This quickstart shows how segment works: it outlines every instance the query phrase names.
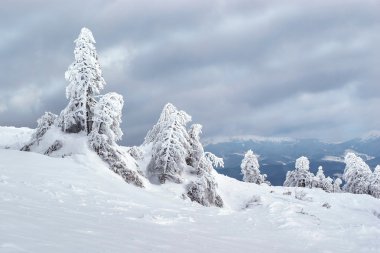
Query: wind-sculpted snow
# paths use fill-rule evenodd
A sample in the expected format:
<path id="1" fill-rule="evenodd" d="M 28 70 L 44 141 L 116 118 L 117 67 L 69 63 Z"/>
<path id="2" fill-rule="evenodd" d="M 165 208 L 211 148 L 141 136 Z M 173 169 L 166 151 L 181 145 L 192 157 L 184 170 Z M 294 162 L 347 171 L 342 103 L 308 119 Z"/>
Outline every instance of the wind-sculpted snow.
<path id="1" fill-rule="evenodd" d="M 380 200 L 367 195 L 344 193 L 326 193 L 320 189 L 272 187 L 241 182 L 221 175 L 215 175 L 224 203 L 224 208 L 206 207 L 178 197 L 183 186 L 169 182 L 160 186 L 149 184 L 143 189 L 127 184 L 117 175 L 91 150 L 63 158 L 54 158 L 34 153 L 0 149 L 0 252 L 37 252 L 41 253 L 80 252 L 208 252 L 251 252 L 253 248 L 260 252 L 377 252 L 380 247 L 380 218 Z"/>

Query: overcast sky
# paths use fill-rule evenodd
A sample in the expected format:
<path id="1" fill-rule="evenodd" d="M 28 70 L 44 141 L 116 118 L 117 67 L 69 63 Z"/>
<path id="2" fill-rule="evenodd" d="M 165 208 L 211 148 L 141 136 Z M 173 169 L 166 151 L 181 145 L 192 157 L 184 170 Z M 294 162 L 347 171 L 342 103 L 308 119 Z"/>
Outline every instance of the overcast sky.
<path id="1" fill-rule="evenodd" d="M 132 1 L 100 0 L 82 1 L 72 0 L 60 1 L 0 0 L 0 125 L 7 125 L 35 127 L 37 118 L 45 111 L 51 111 L 57 114 L 66 106 L 64 72 L 73 60 L 74 40 L 83 26 L 92 30 L 107 86 L 104 92 L 113 91 L 123 94 L 125 101 L 123 117 L 124 144 L 141 144 L 146 133 L 157 120 L 164 104 L 170 102 L 193 116 L 193 122 L 203 124 L 203 138 L 243 135 L 282 136 L 301 138 L 318 138 L 324 140 L 343 140 L 363 135 L 368 131 L 380 129 L 380 1 L 359 0 L 299 1 L 216 1 L 208 0 L 166 1 L 140 0 Z"/>

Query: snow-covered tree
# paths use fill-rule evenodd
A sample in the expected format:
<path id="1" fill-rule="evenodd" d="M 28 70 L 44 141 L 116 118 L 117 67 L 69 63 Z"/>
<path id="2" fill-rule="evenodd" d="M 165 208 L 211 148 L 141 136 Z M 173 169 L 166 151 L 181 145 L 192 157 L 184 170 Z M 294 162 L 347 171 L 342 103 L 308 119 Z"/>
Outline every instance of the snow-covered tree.
<path id="1" fill-rule="evenodd" d="M 163 184 L 168 180 L 178 183 L 182 183 L 182 172 L 186 166 L 186 159 L 188 159 L 190 147 L 188 134 L 186 130 L 186 124 L 192 119 L 189 115 L 183 111 L 178 110 L 170 103 L 165 106 L 158 122 L 148 134 L 144 141 L 153 143 L 152 154 L 152 158 L 148 166 L 148 175 L 151 181 Z"/>
<path id="2" fill-rule="evenodd" d="M 312 187 L 315 188 L 320 188 L 327 192 L 333 192 L 333 180 L 329 177 L 326 178 L 326 177 L 324 173 L 323 168 L 322 166 L 319 166 L 316 175 L 313 179 Z"/>
<path id="3" fill-rule="evenodd" d="M 95 97 L 105 85 L 98 59 L 96 49 L 94 44 L 96 43 L 91 31 L 86 28 L 82 28 L 78 38 L 75 41 L 75 48 L 74 52 L 75 60 L 69 67 L 65 74 L 65 78 L 69 83 L 66 89 L 66 96 L 69 102 L 66 108 L 61 112 L 60 119 L 60 125 L 63 131 L 70 133 L 77 133 L 81 131 L 85 131 L 90 134 L 93 122 L 93 112 L 96 102 Z"/>
<path id="4" fill-rule="evenodd" d="M 264 183 L 266 178 L 266 174 L 262 175 L 260 172 L 259 168 L 259 164 L 258 160 L 256 156 L 253 152 L 252 150 L 248 150 L 245 154 L 244 158 L 241 163 L 241 171 L 243 175 L 243 181 L 251 183 L 260 184 Z"/>
<path id="5" fill-rule="evenodd" d="M 379 166 L 378 164 L 374 170 L 373 174 L 371 176 L 369 190 L 369 194 L 376 198 L 380 198 L 380 164 Z"/>
<path id="6" fill-rule="evenodd" d="M 187 196 L 193 201 L 195 201 L 205 206 L 215 205 L 214 206 L 222 207 L 223 203 L 222 199 L 217 192 L 217 183 L 213 175 L 214 167 L 224 167 L 223 159 L 220 158 L 209 152 L 205 152 L 202 145 L 200 141 L 200 135 L 202 131 L 202 126 L 199 124 L 195 124 L 190 127 L 189 136 L 190 150 L 188 158 L 186 160 L 188 165 L 192 167 L 193 169 L 192 173 L 196 175 L 196 179 L 190 182 L 187 186 Z"/>
<path id="7" fill-rule="evenodd" d="M 343 187 L 345 191 L 358 194 L 369 194 L 369 186 L 371 174 L 372 173 L 369 167 L 361 158 L 350 152 L 346 154 L 345 159 L 346 166 L 344 171 L 343 178 L 346 183 Z"/>
<path id="8" fill-rule="evenodd" d="M 123 104 L 123 98 L 121 95 L 112 92 L 101 96 L 98 103 L 94 106 L 93 125 L 92 130 L 89 136 L 89 141 L 90 145 L 104 161 L 108 163 L 111 170 L 120 175 L 126 182 L 134 184 L 140 187 L 143 187 L 143 183 L 138 173 L 128 167 L 127 163 L 123 154 L 116 143 L 116 141 L 120 140 L 123 134 L 120 128 Z"/>
<path id="9" fill-rule="evenodd" d="M 42 138 L 46 133 L 54 124 L 58 116 L 50 112 L 45 112 L 43 116 L 40 117 L 37 121 L 37 127 L 32 135 L 31 139 L 28 144 L 27 144 L 23 147 L 22 147 L 21 151 L 30 151 L 31 147 L 34 145 L 38 145 Z"/>
<path id="10" fill-rule="evenodd" d="M 342 180 L 340 178 L 336 178 L 334 181 L 333 186 L 333 192 L 341 192 L 341 188 Z"/>
<path id="11" fill-rule="evenodd" d="M 329 177 L 325 177 L 322 181 L 321 184 L 321 188 L 325 191 L 331 193 L 329 192 L 334 192 L 333 181 L 333 179 Z"/>
<path id="12" fill-rule="evenodd" d="M 203 146 L 200 141 L 200 135 L 202 132 L 202 125 L 198 124 L 193 124 L 190 128 L 188 132 L 189 137 L 190 151 L 189 157 L 187 159 L 187 164 L 193 167 L 193 168 L 197 168 L 201 158 L 204 156 L 204 151 Z"/>
<path id="13" fill-rule="evenodd" d="M 99 101 L 94 108 L 93 123 L 92 130 L 100 134 L 104 134 L 108 138 L 108 142 L 111 144 L 119 140 L 121 140 L 123 133 L 120 127 L 121 121 L 123 104 L 124 104 L 123 98 L 121 95 L 114 92 L 110 92 L 100 97 Z"/>
<path id="14" fill-rule="evenodd" d="M 309 171 L 309 161 L 307 157 L 301 156 L 303 157 L 298 158 L 295 163 L 295 170 L 291 171 L 288 171 L 286 175 L 286 179 L 284 183 L 284 186 L 291 187 L 305 187 L 312 188 L 313 180 L 314 175 Z"/>

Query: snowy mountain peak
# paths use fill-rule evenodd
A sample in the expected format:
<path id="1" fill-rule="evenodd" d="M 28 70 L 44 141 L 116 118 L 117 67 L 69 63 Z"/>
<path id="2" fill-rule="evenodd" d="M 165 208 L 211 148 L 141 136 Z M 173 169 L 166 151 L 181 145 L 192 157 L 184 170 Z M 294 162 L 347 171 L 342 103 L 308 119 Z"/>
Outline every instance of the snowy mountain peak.
<path id="1" fill-rule="evenodd" d="M 234 136 L 225 136 L 215 137 L 209 138 L 205 140 L 205 145 L 216 144 L 231 142 L 242 142 L 246 141 L 261 142 L 280 143 L 285 142 L 296 142 L 297 140 L 293 138 L 287 137 L 269 137 L 253 135 L 236 135 Z"/>
<path id="2" fill-rule="evenodd" d="M 372 130 L 361 137 L 361 141 L 368 141 L 373 140 L 380 139 L 380 130 Z"/>

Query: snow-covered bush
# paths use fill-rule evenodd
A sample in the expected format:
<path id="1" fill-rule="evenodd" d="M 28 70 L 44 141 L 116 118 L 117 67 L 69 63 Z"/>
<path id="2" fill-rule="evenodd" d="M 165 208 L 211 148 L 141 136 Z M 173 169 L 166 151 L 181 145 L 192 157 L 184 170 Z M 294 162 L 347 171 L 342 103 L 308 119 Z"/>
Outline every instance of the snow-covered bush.
<path id="1" fill-rule="evenodd" d="M 248 150 L 245 155 L 244 158 L 241 163 L 241 171 L 243 175 L 243 181 L 251 183 L 260 184 L 264 183 L 266 179 L 266 174 L 262 175 L 260 172 L 259 168 L 259 164 L 258 160 L 256 156 L 253 152 L 252 150 Z"/>
<path id="2" fill-rule="evenodd" d="M 380 165 L 377 165 L 372 175 L 371 174 L 369 189 L 369 194 L 376 198 L 380 198 Z"/>
<path id="3" fill-rule="evenodd" d="M 183 111 L 178 110 L 170 103 L 165 106 L 158 122 L 148 134 L 145 140 L 153 141 L 152 158 L 148 166 L 148 177 L 152 182 L 164 184 L 168 180 L 176 183 L 180 183 L 183 181 L 182 176 L 182 172 L 186 166 L 186 160 L 189 155 L 190 146 L 188 134 L 186 130 L 186 125 L 191 119 L 191 117 Z"/>
<path id="4" fill-rule="evenodd" d="M 222 207 L 224 202 L 217 192 L 217 183 L 212 173 L 214 169 L 213 167 L 223 166 L 223 162 L 219 159 L 215 159 L 217 157 L 208 153 L 208 155 L 203 155 L 197 164 L 194 171 L 196 175 L 196 179 L 189 183 L 187 187 L 187 196 L 193 201 L 195 201 L 205 206 L 213 205 L 215 206 Z M 213 159 L 210 159 L 211 156 Z"/>
<path id="5" fill-rule="evenodd" d="M 75 41 L 75 47 L 74 52 L 75 60 L 69 67 L 65 74 L 65 78 L 69 83 L 66 89 L 66 96 L 69 101 L 67 106 L 61 113 L 59 122 L 61 127 L 64 132 L 73 133 L 77 133 L 81 131 L 91 132 L 93 120 L 93 112 L 96 101 L 94 96 L 98 94 L 105 84 L 100 66 L 98 60 L 96 49 L 94 44 L 96 43 L 91 31 L 86 28 L 82 28 L 78 38 Z"/>
<path id="6" fill-rule="evenodd" d="M 217 189 L 217 184 L 215 180 L 211 174 L 205 173 L 199 177 L 194 181 L 190 182 L 187 186 L 187 195 L 191 200 L 199 203 L 205 206 L 209 206 L 213 205 L 219 207 L 223 207 L 223 201 L 221 197 L 217 194 L 216 187 Z"/>
<path id="7" fill-rule="evenodd" d="M 309 171 L 309 161 L 307 157 L 301 156 L 303 157 L 298 158 L 295 163 L 295 170 L 291 171 L 288 171 L 286 175 L 286 179 L 284 183 L 284 186 L 289 187 L 305 187 L 312 188 L 313 180 L 314 175 Z"/>
<path id="8" fill-rule="evenodd" d="M 371 174 L 372 173 L 369 167 L 361 158 L 350 152 L 346 154 L 345 159 L 346 166 L 344 171 L 343 178 L 346 183 L 343 187 L 345 191 L 358 194 L 369 194 L 369 186 Z"/>
<path id="9" fill-rule="evenodd" d="M 21 151 L 30 151 L 32 146 L 37 145 L 38 145 L 42 138 L 46 133 L 54 124 L 58 116 L 54 114 L 49 112 L 45 112 L 43 116 L 40 117 L 37 121 L 37 127 L 32 135 L 31 139 L 28 144 L 21 148 Z"/>
<path id="10" fill-rule="evenodd" d="M 295 198 L 303 201 L 310 201 L 310 203 L 313 199 L 312 198 L 307 196 L 307 193 L 302 190 L 295 190 L 295 195 L 294 193 Z"/>

